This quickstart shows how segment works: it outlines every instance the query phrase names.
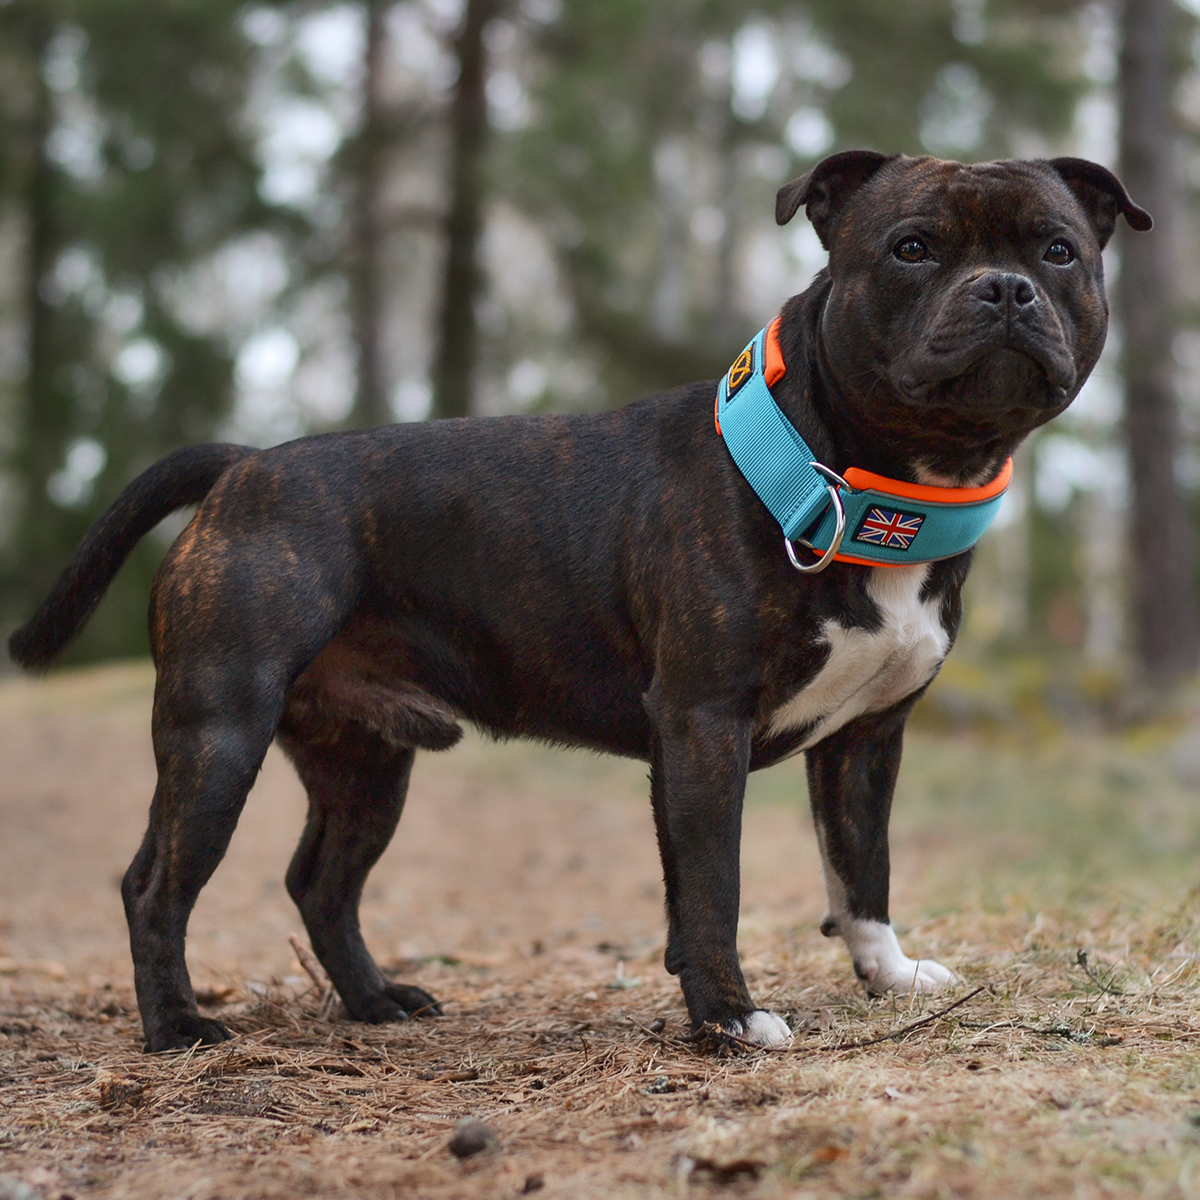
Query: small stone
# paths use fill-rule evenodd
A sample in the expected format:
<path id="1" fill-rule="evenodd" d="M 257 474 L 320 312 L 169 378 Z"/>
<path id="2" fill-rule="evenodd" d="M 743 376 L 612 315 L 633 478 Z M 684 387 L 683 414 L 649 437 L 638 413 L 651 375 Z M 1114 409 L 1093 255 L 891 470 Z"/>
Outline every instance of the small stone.
<path id="1" fill-rule="evenodd" d="M 644 1094 L 653 1095 L 670 1094 L 682 1090 L 678 1082 L 666 1075 L 657 1075 L 644 1090 Z"/>
<path id="2" fill-rule="evenodd" d="M 628 990 L 640 987 L 642 983 L 640 977 L 626 976 L 621 976 L 607 983 L 606 988 L 613 990 Z"/>
<path id="3" fill-rule="evenodd" d="M 145 1096 L 144 1084 L 139 1080 L 132 1077 L 103 1072 L 98 1078 L 100 1105 L 103 1109 L 111 1110 L 125 1106 L 138 1107 L 143 1103 Z"/>
<path id="4" fill-rule="evenodd" d="M 38 1200 L 32 1187 L 16 1177 L 7 1175 L 0 1175 L 0 1200 Z"/>
<path id="5" fill-rule="evenodd" d="M 499 1140 L 496 1131 L 480 1120 L 468 1117 L 460 1120 L 448 1145 L 449 1152 L 460 1160 L 468 1158 L 487 1150 L 498 1148 Z"/>

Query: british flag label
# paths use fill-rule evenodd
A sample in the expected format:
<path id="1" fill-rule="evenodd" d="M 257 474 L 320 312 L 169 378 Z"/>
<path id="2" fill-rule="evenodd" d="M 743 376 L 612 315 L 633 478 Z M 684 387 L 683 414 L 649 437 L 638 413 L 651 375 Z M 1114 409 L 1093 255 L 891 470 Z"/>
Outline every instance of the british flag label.
<path id="1" fill-rule="evenodd" d="M 853 536 L 853 541 L 905 551 L 909 549 L 925 518 L 922 514 L 905 512 L 872 505 L 868 510 Z"/>

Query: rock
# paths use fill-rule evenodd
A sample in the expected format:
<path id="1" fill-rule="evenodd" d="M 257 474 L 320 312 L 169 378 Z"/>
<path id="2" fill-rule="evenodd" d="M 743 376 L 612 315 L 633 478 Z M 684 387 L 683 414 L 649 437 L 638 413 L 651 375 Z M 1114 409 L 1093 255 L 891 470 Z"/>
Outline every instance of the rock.
<path id="1" fill-rule="evenodd" d="M 143 1103 L 145 1096 L 144 1084 L 134 1077 L 119 1075 L 103 1071 L 98 1077 L 100 1105 L 103 1109 L 111 1110 L 125 1106 L 138 1107 Z"/>
<path id="2" fill-rule="evenodd" d="M 36 1194 L 30 1186 L 16 1177 L 7 1175 L 0 1175 L 0 1200 L 37 1200 Z"/>
<path id="3" fill-rule="evenodd" d="M 460 1120 L 448 1145 L 449 1152 L 460 1160 L 468 1158 L 487 1150 L 497 1148 L 499 1144 L 498 1134 L 490 1126 L 475 1118 L 468 1117 Z"/>

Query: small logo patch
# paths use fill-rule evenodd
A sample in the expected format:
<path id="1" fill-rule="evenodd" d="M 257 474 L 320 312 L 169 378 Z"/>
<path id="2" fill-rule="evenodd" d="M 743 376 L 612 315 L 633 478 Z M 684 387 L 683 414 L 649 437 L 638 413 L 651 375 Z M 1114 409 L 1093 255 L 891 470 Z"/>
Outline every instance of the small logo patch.
<path id="1" fill-rule="evenodd" d="M 870 507 L 853 537 L 854 541 L 901 550 L 908 550 L 925 519 L 924 515 L 904 512 L 880 507 Z"/>
<path id="2" fill-rule="evenodd" d="M 753 345 L 747 347 L 739 356 L 728 372 L 727 398 L 731 399 L 753 374 Z"/>

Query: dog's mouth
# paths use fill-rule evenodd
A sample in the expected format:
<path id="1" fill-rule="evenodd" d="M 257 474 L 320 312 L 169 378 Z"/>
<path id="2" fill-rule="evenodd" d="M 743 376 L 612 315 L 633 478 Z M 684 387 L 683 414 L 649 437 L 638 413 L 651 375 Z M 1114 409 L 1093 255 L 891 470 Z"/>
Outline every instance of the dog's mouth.
<path id="1" fill-rule="evenodd" d="M 1074 374 L 1072 369 L 1069 380 L 1058 362 L 1050 362 L 1026 349 L 1006 345 L 987 349 L 953 374 L 947 375 L 937 372 L 923 378 L 903 374 L 897 381 L 900 396 L 914 405 L 924 408 L 952 408 L 959 412 L 966 410 L 984 413 L 1018 412 L 1037 417 L 1037 424 L 1049 419 L 1069 403 Z"/>

